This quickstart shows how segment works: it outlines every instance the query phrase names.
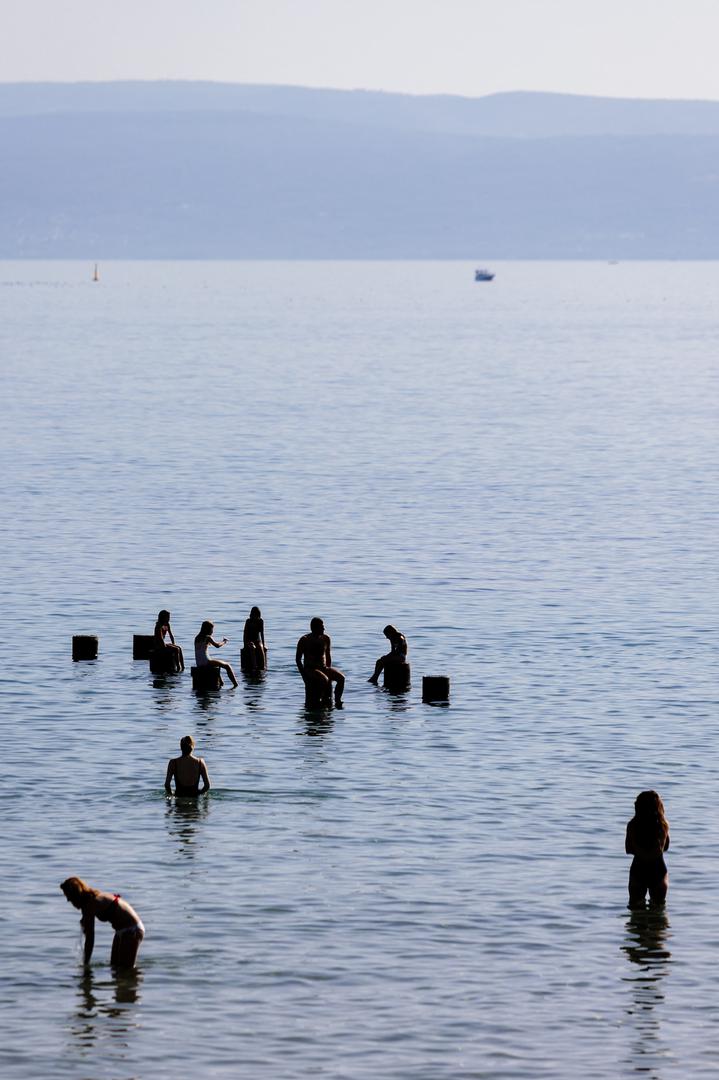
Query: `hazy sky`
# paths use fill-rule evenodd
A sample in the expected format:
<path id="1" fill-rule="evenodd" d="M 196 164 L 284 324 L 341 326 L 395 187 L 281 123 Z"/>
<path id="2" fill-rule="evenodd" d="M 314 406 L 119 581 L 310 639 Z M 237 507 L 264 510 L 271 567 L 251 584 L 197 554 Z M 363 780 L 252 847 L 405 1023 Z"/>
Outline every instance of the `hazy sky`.
<path id="1" fill-rule="evenodd" d="M 617 96 L 719 99 L 719 0 L 0 0 L 0 81 L 147 79 L 175 78 L 379 89 L 417 93 L 454 93 L 472 96 L 513 89 L 549 90 Z"/>

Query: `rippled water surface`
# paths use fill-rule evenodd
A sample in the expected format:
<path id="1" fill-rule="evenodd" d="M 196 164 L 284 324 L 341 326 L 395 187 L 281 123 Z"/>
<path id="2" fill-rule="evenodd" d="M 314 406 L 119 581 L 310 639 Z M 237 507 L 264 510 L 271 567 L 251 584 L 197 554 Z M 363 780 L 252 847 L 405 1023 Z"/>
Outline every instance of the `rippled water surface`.
<path id="1" fill-rule="evenodd" d="M 498 264 L 492 285 L 475 285 L 468 264 L 106 264 L 96 285 L 86 264 L 0 263 L 2 377 L 4 838 L 0 897 L 3 1031 L 0 1070 L 12 1079 L 69 1077 L 438 1078 L 716 1077 L 719 1056 L 718 950 L 717 433 L 719 264 Z M 203 618 L 213 619 L 236 665 L 243 622 L 252 604 L 262 606 L 271 654 L 266 678 L 198 699 L 187 675 L 156 680 L 132 655 L 132 633 L 151 633 L 157 610 L 167 607 L 186 654 Z M 666 912 L 628 914 L 623 830 L 638 791 L 649 786 L 662 792 L 673 832 Z M 129 898 L 148 928 L 136 976 L 115 977 L 109 966 L 110 930 L 100 924 L 91 969 L 82 971 L 78 918 L 57 887 L 70 873 Z M 323 617 L 348 684 L 344 710 L 306 712 L 293 647 L 315 613 Z M 209 766 L 214 791 L 196 804 L 163 797 L 165 764 L 189 732 Z M 395 698 L 366 684 L 389 621 L 408 634 L 413 677 L 410 693 Z M 421 675 L 447 673 L 453 682 L 448 708 L 421 703 Z M 76 632 L 100 635 L 99 660 L 73 665 L 69 645 Z"/>

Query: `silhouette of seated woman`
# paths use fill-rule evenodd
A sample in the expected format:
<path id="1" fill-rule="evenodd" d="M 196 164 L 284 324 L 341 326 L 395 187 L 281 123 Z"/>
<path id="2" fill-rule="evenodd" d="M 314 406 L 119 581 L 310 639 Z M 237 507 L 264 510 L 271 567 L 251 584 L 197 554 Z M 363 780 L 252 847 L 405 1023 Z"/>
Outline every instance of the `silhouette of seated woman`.
<path id="1" fill-rule="evenodd" d="M 267 651 L 264 636 L 264 623 L 259 607 L 255 606 L 251 609 L 249 618 L 244 622 L 243 645 L 251 662 L 252 672 L 266 668 L 266 655 Z"/>
<path id="2" fill-rule="evenodd" d="M 161 610 L 158 615 L 154 631 L 154 637 L 153 648 L 156 650 L 169 650 L 174 653 L 177 661 L 177 666 L 180 671 L 185 671 L 183 650 L 175 641 L 170 624 L 170 612 L 166 610 Z M 164 639 L 169 638 L 169 642 Z"/>
<path id="3" fill-rule="evenodd" d="M 367 681 L 377 686 L 381 672 L 388 666 L 407 663 L 408 647 L 406 637 L 391 624 L 385 627 L 383 631 L 384 636 L 390 641 L 391 647 L 390 652 L 382 656 L 376 661 L 374 673 Z"/>

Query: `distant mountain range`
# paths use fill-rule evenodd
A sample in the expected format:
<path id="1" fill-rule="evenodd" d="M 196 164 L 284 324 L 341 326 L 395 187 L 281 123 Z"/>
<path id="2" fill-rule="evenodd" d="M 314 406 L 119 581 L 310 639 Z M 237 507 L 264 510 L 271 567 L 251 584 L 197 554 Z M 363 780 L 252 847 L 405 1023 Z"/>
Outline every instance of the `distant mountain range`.
<path id="1" fill-rule="evenodd" d="M 0 177 L 0 257 L 161 258 L 461 258 L 719 258 L 719 103 L 604 99 L 540 93 L 499 94 L 477 99 L 283 87 L 180 82 L 85 84 L 0 84 L 0 138 L 4 156 Z"/>

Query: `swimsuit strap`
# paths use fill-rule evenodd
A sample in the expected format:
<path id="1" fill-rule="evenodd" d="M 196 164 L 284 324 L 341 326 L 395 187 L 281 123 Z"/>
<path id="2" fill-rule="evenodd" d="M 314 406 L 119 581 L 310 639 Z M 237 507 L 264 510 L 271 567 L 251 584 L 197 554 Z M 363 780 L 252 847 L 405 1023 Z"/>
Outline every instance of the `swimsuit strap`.
<path id="1" fill-rule="evenodd" d="M 114 894 L 113 897 L 113 903 L 117 904 L 117 903 L 121 897 L 121 894 Z"/>

